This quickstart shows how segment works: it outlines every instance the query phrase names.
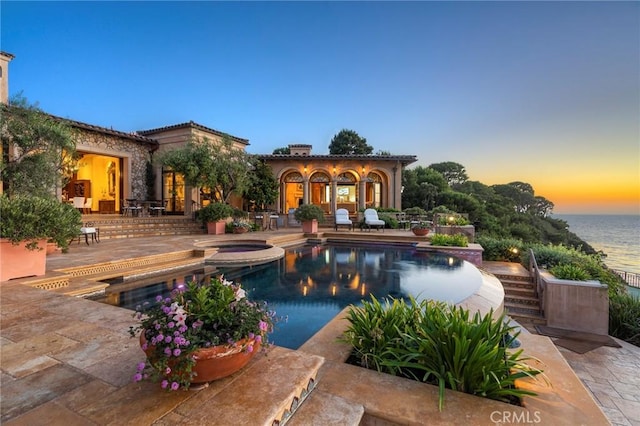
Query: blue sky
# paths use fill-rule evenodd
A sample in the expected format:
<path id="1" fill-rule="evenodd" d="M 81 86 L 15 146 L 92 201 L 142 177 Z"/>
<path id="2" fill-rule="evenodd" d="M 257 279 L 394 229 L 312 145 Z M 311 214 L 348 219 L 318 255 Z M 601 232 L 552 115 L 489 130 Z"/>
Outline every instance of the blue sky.
<path id="1" fill-rule="evenodd" d="M 97 2 L 1 2 L 0 48 L 17 56 L 10 64 L 10 94 L 20 93 L 52 114 L 127 132 L 192 121 L 250 140 L 249 153 L 266 153 L 290 143 L 311 143 L 316 154 L 327 153 L 330 140 L 343 127 L 357 131 L 376 150 L 418 155 L 420 165 L 452 160 L 465 165 L 471 179 L 489 184 L 525 181 L 556 205 L 556 213 L 640 213 L 640 2 Z"/>

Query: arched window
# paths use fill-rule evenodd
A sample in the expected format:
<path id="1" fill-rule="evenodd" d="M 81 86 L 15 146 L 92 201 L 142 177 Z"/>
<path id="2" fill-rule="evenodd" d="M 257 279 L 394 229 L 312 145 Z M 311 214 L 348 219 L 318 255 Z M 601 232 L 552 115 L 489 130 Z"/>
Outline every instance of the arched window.
<path id="1" fill-rule="evenodd" d="M 366 198 L 365 202 L 367 207 L 372 207 L 376 208 L 381 206 L 382 198 L 382 191 L 383 179 L 381 175 L 375 172 L 371 172 L 362 180 L 366 182 L 366 187 L 365 194 Z"/>
<path id="2" fill-rule="evenodd" d="M 355 175 L 349 172 L 339 174 L 336 178 L 337 182 L 337 208 L 346 208 L 351 213 L 357 213 L 357 189 L 356 185 L 357 179 Z"/>

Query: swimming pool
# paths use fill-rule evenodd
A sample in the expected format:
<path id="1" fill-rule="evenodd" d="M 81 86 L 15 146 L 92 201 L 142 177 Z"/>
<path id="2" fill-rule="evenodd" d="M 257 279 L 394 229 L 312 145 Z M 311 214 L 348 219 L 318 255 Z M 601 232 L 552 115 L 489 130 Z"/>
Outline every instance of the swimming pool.
<path id="1" fill-rule="evenodd" d="M 377 297 L 392 296 L 398 298 L 412 295 L 418 299 L 432 299 L 455 303 L 460 302 L 478 290 L 482 283 L 482 276 L 478 269 L 469 262 L 441 253 L 419 251 L 415 249 L 380 246 L 333 245 L 305 245 L 287 249 L 283 258 L 266 264 L 237 268 L 217 268 L 204 267 L 186 271 L 180 271 L 133 281 L 119 282 L 115 279 L 99 301 L 131 309 L 146 301 L 152 302 L 156 295 L 169 293 L 174 287 L 194 277 L 199 280 L 206 279 L 213 274 L 223 273 L 226 278 L 241 283 L 253 299 L 266 300 L 282 319 L 271 336 L 272 343 L 295 350 L 339 313 L 342 309 L 350 304 L 358 304 L 372 294 Z"/>

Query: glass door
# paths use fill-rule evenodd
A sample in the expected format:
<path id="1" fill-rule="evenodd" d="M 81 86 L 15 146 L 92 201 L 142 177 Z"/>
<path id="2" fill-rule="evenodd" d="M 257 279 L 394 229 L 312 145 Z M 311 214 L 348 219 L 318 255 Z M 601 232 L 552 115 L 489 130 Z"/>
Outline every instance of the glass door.
<path id="1" fill-rule="evenodd" d="M 170 170 L 163 170 L 163 200 L 167 200 L 166 210 L 167 214 L 184 214 L 185 187 L 183 175 Z"/>

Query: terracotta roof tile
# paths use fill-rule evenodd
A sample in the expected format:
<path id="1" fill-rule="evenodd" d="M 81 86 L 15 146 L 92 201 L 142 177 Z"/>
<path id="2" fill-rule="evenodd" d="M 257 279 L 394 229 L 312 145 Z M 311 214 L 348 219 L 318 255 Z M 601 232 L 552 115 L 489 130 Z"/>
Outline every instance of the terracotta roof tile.
<path id="1" fill-rule="evenodd" d="M 184 128 L 192 128 L 210 132 L 219 136 L 229 136 L 233 140 L 242 144 L 249 145 L 248 139 L 240 138 L 217 130 L 204 126 L 193 121 L 188 121 L 190 122 L 176 124 L 153 129 L 143 130 L 138 131 L 138 134 L 145 135 L 150 135 L 164 131 L 177 129 Z"/>

